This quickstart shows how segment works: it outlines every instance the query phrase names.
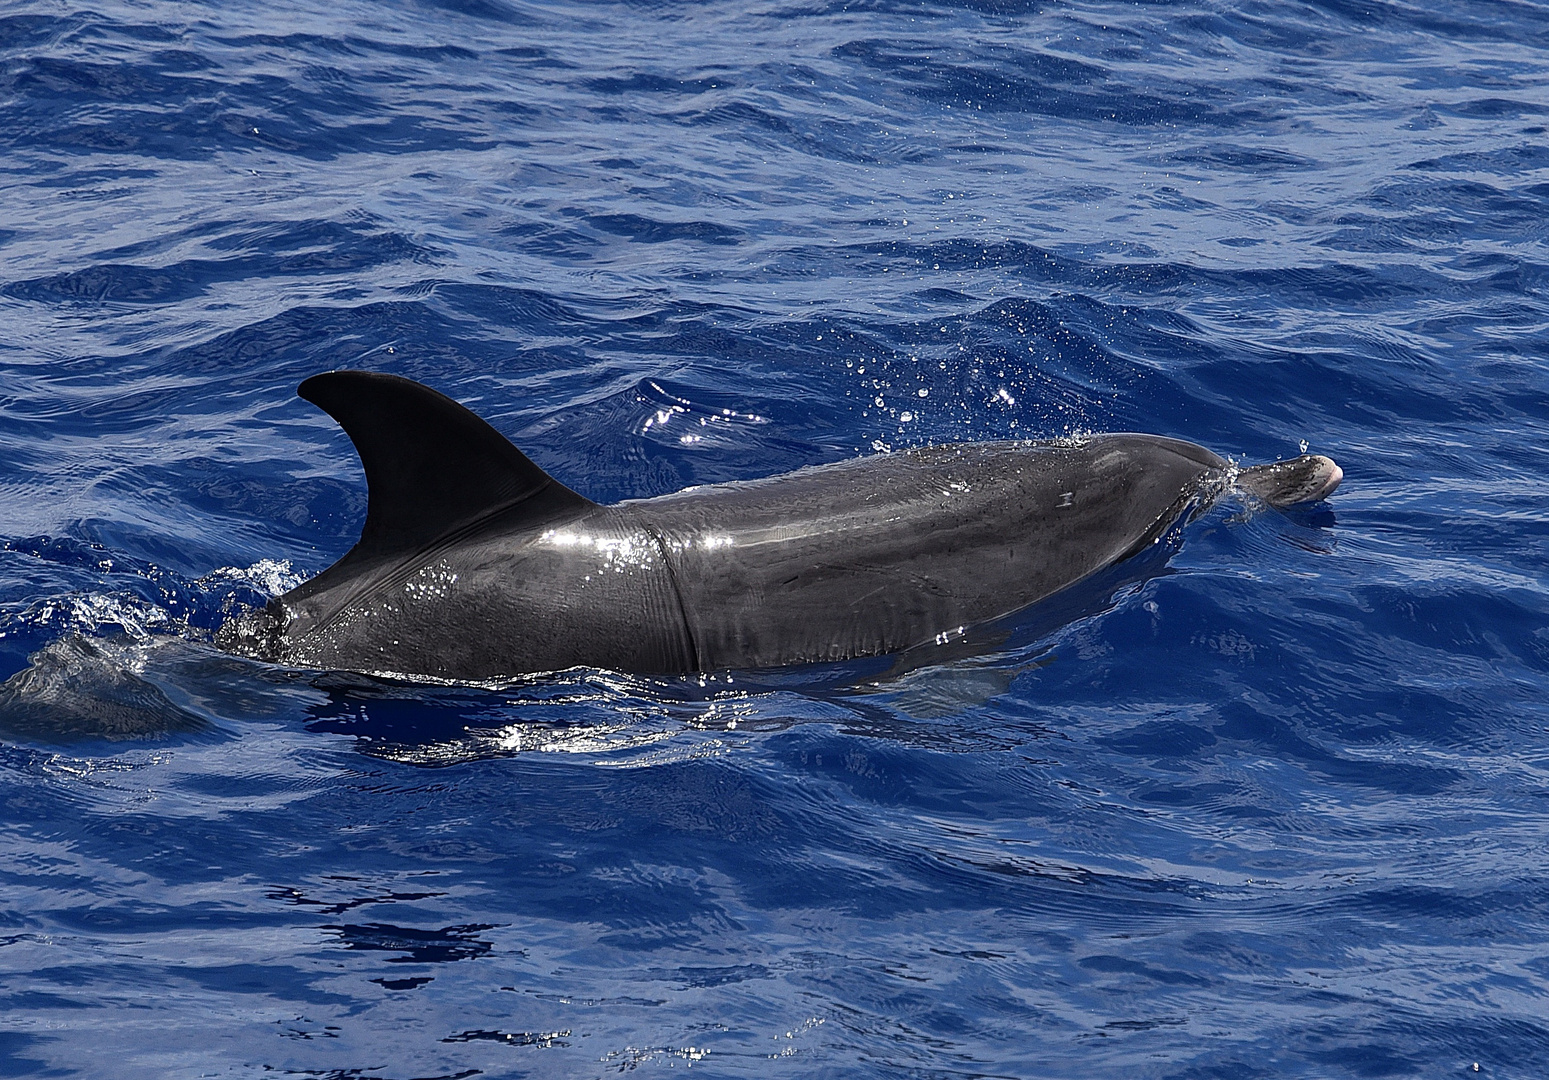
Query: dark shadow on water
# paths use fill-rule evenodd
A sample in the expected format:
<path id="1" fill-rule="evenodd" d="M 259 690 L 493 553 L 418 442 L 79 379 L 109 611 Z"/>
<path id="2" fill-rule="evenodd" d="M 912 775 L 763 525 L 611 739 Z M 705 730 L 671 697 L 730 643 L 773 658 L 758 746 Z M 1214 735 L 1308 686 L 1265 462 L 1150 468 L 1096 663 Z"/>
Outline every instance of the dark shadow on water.
<path id="1" fill-rule="evenodd" d="M 337 934 L 345 949 L 363 951 L 383 951 L 403 954 L 386 957 L 387 963 L 439 963 L 452 962 L 484 956 L 492 951 L 493 945 L 477 936 L 480 932 L 494 928 L 492 924 L 470 924 L 431 930 L 403 927 L 385 923 L 329 925 L 321 928 Z"/>
<path id="2" fill-rule="evenodd" d="M 564 1040 L 572 1033 L 568 1030 L 549 1032 L 506 1032 L 498 1030 L 474 1029 L 443 1038 L 440 1042 L 447 1043 L 482 1041 L 491 1041 L 513 1046 L 533 1046 L 545 1048 L 556 1046 L 567 1047 L 571 1044 Z"/>
<path id="3" fill-rule="evenodd" d="M 370 981 L 384 987 L 385 990 L 400 991 L 414 990 L 435 980 L 430 976 L 419 976 L 400 979 L 380 978 L 375 978 Z"/>
<path id="4" fill-rule="evenodd" d="M 28 1049 L 56 1041 L 55 1038 L 16 1032 L 0 1031 L 0 1077 L 66 1075 L 66 1071 L 61 1069 L 49 1069 L 45 1061 L 24 1055 Z"/>
<path id="5" fill-rule="evenodd" d="M 477 691 L 447 694 L 431 690 L 418 694 L 407 688 L 389 686 L 330 692 L 329 702 L 312 710 L 306 725 L 309 731 L 355 736 L 364 752 L 387 751 L 402 747 L 452 742 L 465 739 L 472 729 L 491 726 L 491 713 L 502 704 L 499 695 Z"/>
<path id="6" fill-rule="evenodd" d="M 1337 523 L 1337 515 L 1328 502 L 1322 501 L 1316 503 L 1299 505 L 1283 509 L 1279 511 L 1292 523 L 1305 529 L 1314 530 L 1323 530 L 1332 529 Z"/>

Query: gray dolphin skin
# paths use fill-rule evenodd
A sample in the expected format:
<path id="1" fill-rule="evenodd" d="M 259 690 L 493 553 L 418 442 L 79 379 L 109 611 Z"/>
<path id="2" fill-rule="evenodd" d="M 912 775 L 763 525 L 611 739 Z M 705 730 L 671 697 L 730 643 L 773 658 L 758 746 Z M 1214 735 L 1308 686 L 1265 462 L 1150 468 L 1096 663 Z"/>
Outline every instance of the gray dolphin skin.
<path id="1" fill-rule="evenodd" d="M 1181 440 L 1138 434 L 1107 434 L 1053 442 L 999 442 L 923 447 L 612 505 L 595 504 L 551 478 L 484 421 L 451 399 L 408 379 L 377 373 L 338 371 L 309 378 L 297 392 L 336 418 L 356 446 L 369 483 L 368 512 L 359 543 L 327 571 L 219 630 L 216 643 L 227 650 L 291 665 L 471 682 L 586 665 L 634 673 L 694 673 L 846 660 L 959 638 L 965 628 L 1008 615 L 1147 548 L 1181 519 L 1235 485 L 1278 507 L 1330 495 L 1343 475 L 1331 460 L 1314 455 L 1240 471 L 1211 451 Z"/>

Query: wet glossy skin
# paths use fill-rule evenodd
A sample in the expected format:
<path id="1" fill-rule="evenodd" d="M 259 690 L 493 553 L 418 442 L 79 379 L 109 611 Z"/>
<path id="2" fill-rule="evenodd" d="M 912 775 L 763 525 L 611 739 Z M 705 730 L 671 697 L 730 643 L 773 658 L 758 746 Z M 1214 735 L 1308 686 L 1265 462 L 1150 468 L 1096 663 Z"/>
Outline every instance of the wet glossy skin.
<path id="1" fill-rule="evenodd" d="M 826 661 L 886 653 L 959 635 L 968 626 L 1009 614 L 1132 554 L 1160 536 L 1195 500 L 1212 498 L 1225 484 L 1225 461 L 1194 444 L 1143 435 L 1105 435 L 1074 444 L 994 443 L 928 448 L 811 468 L 771 479 L 712 486 L 607 507 L 571 501 L 546 509 L 539 497 L 470 524 L 407 557 L 347 560 L 224 637 L 225 646 L 300 665 L 471 680 L 584 665 L 634 672 L 690 672 Z"/>

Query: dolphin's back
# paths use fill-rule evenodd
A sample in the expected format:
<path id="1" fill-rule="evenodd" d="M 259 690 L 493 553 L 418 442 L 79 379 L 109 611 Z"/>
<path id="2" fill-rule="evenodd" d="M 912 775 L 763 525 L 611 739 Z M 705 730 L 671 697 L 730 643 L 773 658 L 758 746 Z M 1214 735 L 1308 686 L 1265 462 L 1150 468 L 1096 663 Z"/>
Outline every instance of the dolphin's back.
<path id="1" fill-rule="evenodd" d="M 966 626 L 1013 612 L 1131 554 L 1161 534 L 1226 463 L 1194 444 L 1142 435 L 1106 435 L 1063 443 L 988 443 L 923 448 L 808 469 L 768 480 L 712 486 L 619 507 L 633 511 L 663 538 L 679 587 L 689 632 L 701 669 L 769 666 L 882 654 L 958 633 Z"/>
<path id="2" fill-rule="evenodd" d="M 610 506 L 539 522 L 493 518 L 454 544 L 417 554 L 390 575 L 378 575 L 333 616 L 307 626 L 300 619 L 313 604 L 332 601 L 327 593 L 287 603 L 290 630 L 282 658 L 308 666 L 463 680 L 497 679 L 532 671 L 552 671 L 580 665 L 636 672 L 684 672 L 696 670 L 673 580 L 657 540 L 630 515 Z"/>

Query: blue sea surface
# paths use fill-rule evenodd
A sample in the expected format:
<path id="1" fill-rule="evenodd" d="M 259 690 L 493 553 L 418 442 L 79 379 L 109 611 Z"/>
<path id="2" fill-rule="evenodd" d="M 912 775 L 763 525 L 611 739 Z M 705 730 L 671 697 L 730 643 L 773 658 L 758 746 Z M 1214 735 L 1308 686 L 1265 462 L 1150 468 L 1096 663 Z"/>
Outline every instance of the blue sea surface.
<path id="1" fill-rule="evenodd" d="M 0 995 L 0 1075 L 116 1077 L 583 1078 L 679 1069 L 704 1077 L 1149 1078 L 1549 1077 L 1549 8 L 1503 0 L 1122 3 L 950 0 L 700 2 L 12 0 L 0 10 L 0 679 Z M 294 386 L 333 367 L 393 371 L 468 403 L 565 484 L 606 502 L 930 443 L 1132 429 L 1188 438 L 1248 464 L 1312 450 L 1338 460 L 1347 481 L 1329 502 L 1286 515 L 1231 497 L 1172 536 L 1168 552 L 924 666 L 859 665 L 678 679 L 579 669 L 493 687 L 428 686 L 266 665 L 216 651 L 214 628 L 333 563 L 359 536 L 367 490 L 351 444 Z"/>

